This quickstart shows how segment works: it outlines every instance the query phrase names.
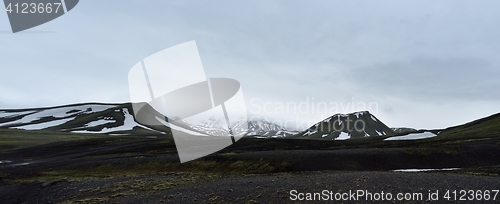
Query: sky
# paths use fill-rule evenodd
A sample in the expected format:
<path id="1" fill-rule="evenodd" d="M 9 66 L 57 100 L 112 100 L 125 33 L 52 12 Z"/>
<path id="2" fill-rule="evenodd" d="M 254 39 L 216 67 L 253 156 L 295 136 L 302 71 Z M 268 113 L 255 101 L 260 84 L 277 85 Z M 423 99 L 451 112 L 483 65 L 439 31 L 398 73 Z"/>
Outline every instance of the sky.
<path id="1" fill-rule="evenodd" d="M 195 39 L 207 77 L 221 77 L 237 79 L 241 84 L 249 116 L 263 118 L 283 124 L 287 121 L 296 121 L 288 124 L 289 128 L 304 128 L 336 113 L 348 113 L 366 109 L 390 127 L 441 128 L 457 125 L 500 112 L 500 79 L 500 39 L 500 2 L 496 1 L 359 1 L 164 1 L 118 1 L 84 0 L 64 16 L 34 28 L 13 35 L 6 12 L 0 12 L 0 109 L 11 109 L 52 106 L 88 102 L 120 103 L 130 101 L 127 78 L 129 70 L 139 61 L 161 50 Z"/>

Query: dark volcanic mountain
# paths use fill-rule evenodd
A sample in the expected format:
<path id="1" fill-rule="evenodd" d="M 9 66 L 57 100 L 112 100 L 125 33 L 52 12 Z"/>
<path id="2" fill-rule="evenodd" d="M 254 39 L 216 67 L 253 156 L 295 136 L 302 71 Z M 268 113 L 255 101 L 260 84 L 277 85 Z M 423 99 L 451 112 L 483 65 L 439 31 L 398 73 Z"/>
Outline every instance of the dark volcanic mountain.
<path id="1" fill-rule="evenodd" d="M 336 114 L 312 126 L 308 129 L 298 134 L 294 138 L 312 139 L 329 140 L 343 140 L 353 138 L 358 138 L 372 136 L 385 136 L 394 135 L 395 133 L 392 129 L 388 127 L 374 116 L 367 111 L 363 111 L 347 114 Z"/>
<path id="2" fill-rule="evenodd" d="M 134 117 L 132 108 L 130 103 L 119 104 L 84 103 L 86 104 L 76 104 L 45 108 L 22 109 L 12 110 L 0 110 L 0 128 L 8 128 L 30 130 L 42 130 L 83 133 L 121 134 L 150 134 L 154 133 L 156 134 L 163 133 L 143 125 L 136 122 Z"/>

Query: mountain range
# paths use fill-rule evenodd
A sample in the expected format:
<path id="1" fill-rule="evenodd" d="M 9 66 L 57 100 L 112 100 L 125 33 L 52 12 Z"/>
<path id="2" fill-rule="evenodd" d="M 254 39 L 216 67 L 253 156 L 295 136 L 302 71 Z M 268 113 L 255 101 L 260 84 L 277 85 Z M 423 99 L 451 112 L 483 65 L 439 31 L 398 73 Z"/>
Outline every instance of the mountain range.
<path id="1" fill-rule="evenodd" d="M 153 135 L 158 136 L 170 134 L 170 128 L 182 128 L 196 131 L 209 135 L 221 135 L 220 130 L 224 129 L 225 121 L 211 120 L 197 125 L 191 125 L 187 123 L 169 123 L 167 118 L 164 122 L 159 122 L 156 118 L 165 118 L 149 106 L 144 111 L 134 114 L 133 107 L 141 105 L 129 103 L 117 104 L 89 103 L 82 103 L 55 107 L 22 109 L 12 109 L 0 110 L 0 128 L 54 131 L 80 133 L 94 133 L 112 135 Z M 291 131 L 271 122 L 264 120 L 253 120 L 247 121 L 248 132 L 244 136 L 259 138 L 278 138 L 301 139 L 330 140 L 343 140 L 355 138 L 378 136 L 402 136 L 406 135 L 424 138 L 438 135 L 461 134 L 472 134 L 473 131 L 484 130 L 484 134 L 490 134 L 499 131 L 500 113 L 462 125 L 438 130 L 418 130 L 411 128 L 390 128 L 368 111 L 361 111 L 347 114 L 335 114 L 315 124 L 303 131 Z M 232 123 L 234 128 L 243 127 L 244 121 L 236 121 Z"/>
<path id="2" fill-rule="evenodd" d="M 205 133 L 209 135 L 222 135 L 225 123 L 226 122 L 213 119 L 197 125 L 191 125 L 178 120 L 175 126 L 167 122 L 163 124 L 154 118 L 162 116 L 149 106 L 145 106 L 136 116 L 133 111 L 133 106 L 141 105 L 128 103 L 120 104 L 84 103 L 53 107 L 43 108 L 18 109 L 0 110 L 0 128 L 5 128 L 29 130 L 38 130 L 57 131 L 79 133 L 95 133 L 113 135 L 121 135 L 170 134 L 170 129 L 175 127 L 187 129 Z M 248 122 L 248 131 L 247 136 L 260 137 L 284 137 L 299 133 L 295 131 L 289 131 L 280 126 L 265 120 L 252 120 Z M 243 125 L 244 121 L 235 121 L 233 128 L 237 128 Z"/>

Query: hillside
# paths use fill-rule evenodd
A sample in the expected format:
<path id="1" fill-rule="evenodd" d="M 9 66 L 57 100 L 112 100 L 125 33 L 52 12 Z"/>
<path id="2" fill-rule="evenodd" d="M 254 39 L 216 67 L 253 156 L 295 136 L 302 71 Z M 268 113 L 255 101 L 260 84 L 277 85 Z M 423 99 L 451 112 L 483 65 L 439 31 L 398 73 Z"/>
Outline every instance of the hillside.
<path id="1" fill-rule="evenodd" d="M 483 118 L 475 120 L 471 122 L 456 126 L 447 128 L 440 132 L 438 138 L 443 139 L 453 137 L 457 139 L 461 139 L 483 137 L 496 137 L 500 136 L 500 113 L 499 113 Z"/>

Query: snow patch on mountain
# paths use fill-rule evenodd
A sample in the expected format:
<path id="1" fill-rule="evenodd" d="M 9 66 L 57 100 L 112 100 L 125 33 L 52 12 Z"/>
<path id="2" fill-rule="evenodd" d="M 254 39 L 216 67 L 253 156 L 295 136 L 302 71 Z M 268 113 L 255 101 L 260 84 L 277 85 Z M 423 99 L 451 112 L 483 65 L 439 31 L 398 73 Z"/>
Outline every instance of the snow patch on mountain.
<path id="1" fill-rule="evenodd" d="M 345 132 L 340 132 L 340 135 L 336 138 L 334 139 L 337 140 L 345 140 L 350 139 L 350 134 Z"/>
<path id="2" fill-rule="evenodd" d="M 315 131 L 308 130 L 307 132 L 302 135 L 305 136 L 306 136 L 314 134 L 319 131 L 317 130 L 313 130 Z"/>
<path id="3" fill-rule="evenodd" d="M 404 136 L 400 136 L 392 137 L 384 139 L 384 141 L 397 140 L 413 140 L 420 139 L 431 138 L 437 136 L 437 135 L 431 132 L 425 132 L 421 133 L 412 133 Z"/>
<path id="4" fill-rule="evenodd" d="M 104 118 L 96 121 L 92 121 L 88 123 L 85 125 L 83 126 L 89 127 L 93 127 L 106 124 L 111 123 L 115 123 L 116 121 L 117 120 L 113 120 L 109 118 Z M 118 108 L 117 110 L 119 110 Z"/>
<path id="5" fill-rule="evenodd" d="M 71 117 L 73 118 L 68 118 L 46 122 L 42 123 L 34 124 L 27 125 L 14 127 L 12 127 L 16 129 L 31 130 L 39 130 L 47 128 L 56 126 L 61 125 L 67 122 L 75 119 L 77 117 Z"/>

